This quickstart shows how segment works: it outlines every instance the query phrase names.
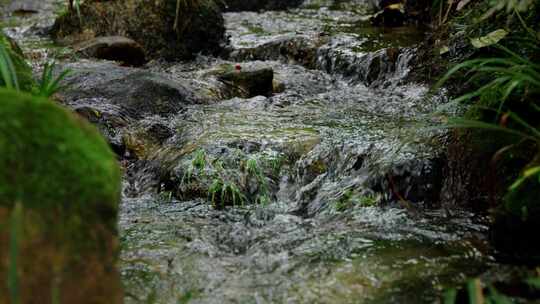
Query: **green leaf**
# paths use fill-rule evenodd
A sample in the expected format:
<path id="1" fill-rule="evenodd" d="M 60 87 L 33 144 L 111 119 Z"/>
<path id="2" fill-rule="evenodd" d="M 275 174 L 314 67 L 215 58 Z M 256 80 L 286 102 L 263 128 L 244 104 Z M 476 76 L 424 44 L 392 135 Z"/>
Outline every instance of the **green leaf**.
<path id="1" fill-rule="evenodd" d="M 507 31 L 503 29 L 498 29 L 482 37 L 474 38 L 470 40 L 472 45 L 477 49 L 489 46 L 496 44 L 508 35 Z"/>
<path id="2" fill-rule="evenodd" d="M 485 303 L 481 283 L 482 282 L 478 279 L 472 279 L 467 283 L 467 287 L 469 299 L 469 303 L 472 304 L 483 304 Z"/>
<path id="3" fill-rule="evenodd" d="M 509 187 L 509 191 L 514 191 L 518 189 L 526 180 L 532 177 L 538 175 L 540 178 L 540 166 L 536 166 L 529 169 L 525 170 L 522 176 L 518 179 Z"/>
<path id="4" fill-rule="evenodd" d="M 530 278 L 526 280 L 527 284 L 536 289 L 540 289 L 540 277 L 536 277 L 538 278 Z"/>
<path id="5" fill-rule="evenodd" d="M 456 302 L 457 294 L 457 290 L 453 288 L 451 289 L 446 291 L 443 296 L 443 303 L 446 304 L 455 304 Z"/>

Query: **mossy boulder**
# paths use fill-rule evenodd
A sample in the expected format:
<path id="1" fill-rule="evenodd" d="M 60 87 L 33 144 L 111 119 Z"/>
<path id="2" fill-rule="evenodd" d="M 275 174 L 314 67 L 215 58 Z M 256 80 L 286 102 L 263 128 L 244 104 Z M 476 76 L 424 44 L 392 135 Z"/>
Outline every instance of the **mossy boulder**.
<path id="1" fill-rule="evenodd" d="M 17 274 L 21 303 L 50 303 L 54 293 L 62 303 L 122 303 L 122 291 L 119 275 L 115 267 L 118 253 L 117 226 L 118 207 L 120 198 L 121 173 L 115 156 L 96 129 L 83 119 L 49 100 L 0 88 L 0 175 L 0 303 L 9 303 L 7 286 L 8 268 L 14 265 L 8 256 L 11 249 L 18 248 Z M 18 246 L 14 247 L 10 241 L 17 225 L 21 228 L 17 238 Z M 14 223 L 8 220 L 14 218 L 14 209 L 23 211 Z"/>
<path id="2" fill-rule="evenodd" d="M 189 59 L 198 53 L 215 54 L 220 53 L 225 41 L 224 35 L 225 31 L 224 22 L 219 6 L 215 4 L 213 0 L 198 0 L 182 1 L 177 14 L 177 0 L 159 0 L 155 1 L 131 0 L 122 1 L 116 0 L 103 2 L 91 1 L 86 1 L 80 5 L 81 18 L 73 11 L 69 11 L 57 19 L 51 33 L 54 39 L 60 43 L 71 44 L 102 36 L 113 36 L 117 35 L 131 38 L 144 48 L 149 58 L 164 58 L 169 60 L 180 59 Z"/>
<path id="3" fill-rule="evenodd" d="M 28 64 L 25 59 L 22 51 L 15 41 L 6 35 L 0 30 L 0 45 L 5 48 L 11 59 L 16 72 L 17 77 L 20 88 L 25 91 L 31 91 L 34 84 L 34 80 L 32 74 L 32 69 Z M 0 87 L 6 86 L 5 85 L 4 81 L 0 76 Z"/>

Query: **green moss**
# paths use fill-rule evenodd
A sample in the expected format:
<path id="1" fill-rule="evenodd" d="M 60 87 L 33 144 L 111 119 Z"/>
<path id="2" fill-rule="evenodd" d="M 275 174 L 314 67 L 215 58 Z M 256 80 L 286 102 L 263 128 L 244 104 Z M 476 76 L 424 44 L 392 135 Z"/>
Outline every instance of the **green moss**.
<path id="1" fill-rule="evenodd" d="M 0 30 L 0 43 L 8 52 L 10 56 L 14 66 L 19 84 L 21 90 L 27 91 L 31 91 L 35 83 L 32 74 L 32 69 L 27 63 L 21 50 L 16 44 L 13 40 L 8 37 Z M 4 81 L 0 77 L 0 87 L 3 87 L 5 85 Z"/>
<path id="2" fill-rule="evenodd" d="M 22 202 L 24 208 L 34 210 L 44 218 L 46 223 L 63 219 L 68 223 L 83 229 L 88 225 L 100 223 L 115 231 L 120 189 L 120 171 L 114 155 L 96 129 L 86 122 L 50 101 L 28 95 L 0 89 L 0 99 L 2 106 L 0 110 L 0 201 L 0 206 L 11 208 L 15 202 Z M 88 233 L 85 231 L 68 231 L 67 235 L 74 237 Z M 57 227 L 62 231 L 71 227 Z"/>

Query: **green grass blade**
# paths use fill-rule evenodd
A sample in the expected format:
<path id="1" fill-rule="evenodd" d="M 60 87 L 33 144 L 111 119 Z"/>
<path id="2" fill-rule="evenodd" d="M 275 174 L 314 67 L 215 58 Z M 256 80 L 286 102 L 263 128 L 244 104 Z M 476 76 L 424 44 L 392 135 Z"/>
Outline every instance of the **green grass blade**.
<path id="1" fill-rule="evenodd" d="M 19 255 L 20 243 L 22 232 L 23 208 L 20 202 L 16 203 L 11 215 L 10 222 L 10 234 L 9 257 L 8 280 L 8 286 L 11 302 L 13 304 L 20 304 L 21 300 L 20 296 L 21 294 L 18 270 L 19 266 Z"/>
<path id="2" fill-rule="evenodd" d="M 19 90 L 19 85 L 16 72 L 10 55 L 4 45 L 0 44 L 0 75 L 4 81 L 5 85 L 7 88 Z"/>

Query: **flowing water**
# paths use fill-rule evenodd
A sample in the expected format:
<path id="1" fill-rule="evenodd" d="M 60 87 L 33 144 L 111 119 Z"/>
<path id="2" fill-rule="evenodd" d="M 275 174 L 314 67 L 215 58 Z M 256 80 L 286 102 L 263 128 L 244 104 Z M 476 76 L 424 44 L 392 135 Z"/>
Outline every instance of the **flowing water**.
<path id="1" fill-rule="evenodd" d="M 437 209 L 443 178 L 442 174 L 445 132 L 428 126 L 435 123 L 432 113 L 447 101 L 442 94 L 430 95 L 426 86 L 408 81 L 407 76 L 414 61 L 415 45 L 423 39 L 423 29 L 414 27 L 387 29 L 371 27 L 367 21 L 368 9 L 364 2 L 350 1 L 307 1 L 303 7 L 284 12 L 245 12 L 225 14 L 231 51 L 229 60 L 201 57 L 190 63 L 151 63 L 144 69 L 178 83 L 187 84 L 212 97 L 206 102 L 186 105 L 175 115 L 149 115 L 142 120 L 155 121 L 174 132 L 161 145 L 143 157 L 145 161 L 126 161 L 125 188 L 119 223 L 122 250 L 120 266 L 125 287 L 126 303 L 436 303 L 443 290 L 496 266 L 487 249 L 485 219 L 465 211 Z M 219 85 L 207 75 L 220 66 L 237 63 L 245 70 L 270 68 L 274 71 L 275 84 L 283 89 L 269 97 L 223 98 L 213 93 Z M 41 31 L 52 18 L 51 8 L 11 28 L 9 33 L 21 40 L 26 52 L 35 55 L 36 67 L 52 53 L 63 54 L 63 50 L 51 47 Z M 75 72 L 109 65 L 67 56 L 69 65 Z M 216 182 L 239 188 L 237 200 L 230 192 L 211 191 Z M 81 89 L 101 76 L 86 75 L 87 83 L 74 84 Z M 232 201 L 234 205 L 216 209 L 212 203 Z M 111 68 L 123 72 L 136 73 L 137 69 Z M 157 177 L 155 166 L 167 173 Z"/>

